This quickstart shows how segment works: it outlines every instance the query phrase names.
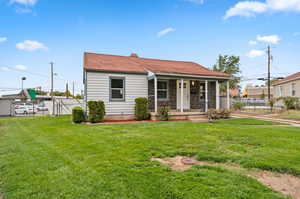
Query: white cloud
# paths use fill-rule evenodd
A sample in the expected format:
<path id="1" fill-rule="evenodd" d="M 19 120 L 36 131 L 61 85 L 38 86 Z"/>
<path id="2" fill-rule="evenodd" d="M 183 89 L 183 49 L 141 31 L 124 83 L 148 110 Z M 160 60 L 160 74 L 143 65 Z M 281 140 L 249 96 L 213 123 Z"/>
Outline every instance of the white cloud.
<path id="1" fill-rule="evenodd" d="M 27 66 L 23 65 L 15 65 L 17 66 L 9 67 L 5 67 L 7 66 L 1 67 L 0 66 L 0 70 L 7 71 L 16 70 L 20 71 L 24 71 L 27 70 Z"/>
<path id="2" fill-rule="evenodd" d="M 23 41 L 25 42 L 21 42 L 16 44 L 16 48 L 18 48 L 20 50 L 28 51 L 43 50 L 47 50 L 48 48 L 43 44 L 37 41 L 27 40 Z"/>
<path id="3" fill-rule="evenodd" d="M 204 2 L 204 0 L 185 0 L 188 2 L 199 4 L 203 4 Z"/>
<path id="4" fill-rule="evenodd" d="M 16 4 L 15 3 L 24 5 L 29 6 L 33 6 L 39 1 L 37 0 L 10 0 L 11 5 L 12 4 Z"/>
<path id="5" fill-rule="evenodd" d="M 14 69 L 18 70 L 23 71 L 27 70 L 27 66 L 21 65 L 18 65 L 14 66 Z"/>
<path id="6" fill-rule="evenodd" d="M 249 41 L 249 45 L 257 45 L 257 41 L 251 40 Z"/>
<path id="7" fill-rule="evenodd" d="M 7 38 L 5 37 L 0 37 L 0 43 L 7 41 Z"/>
<path id="8" fill-rule="evenodd" d="M 280 38 L 278 35 L 274 35 L 262 36 L 258 35 L 257 37 L 257 41 L 269 43 L 276 44 L 278 44 L 281 39 Z"/>
<path id="9" fill-rule="evenodd" d="M 268 12 L 282 12 L 291 11 L 300 12 L 300 0 L 265 0 L 265 2 L 255 1 L 243 1 L 239 2 L 232 7 L 228 10 L 227 10 L 225 15 L 224 18 L 227 19 L 234 16 L 240 16 L 249 17 L 254 16 L 257 14 Z"/>
<path id="10" fill-rule="evenodd" d="M 21 14 L 26 14 L 33 13 L 33 10 L 29 8 L 22 8 L 18 7 L 15 9 L 16 13 Z"/>
<path id="11" fill-rule="evenodd" d="M 253 50 L 249 51 L 246 55 L 247 56 L 251 58 L 252 58 L 264 55 L 266 53 L 264 51 L 260 50 Z"/>
<path id="12" fill-rule="evenodd" d="M 234 16 L 242 16 L 247 17 L 254 16 L 256 12 L 257 13 L 262 13 L 267 11 L 267 7 L 265 3 L 258 2 L 254 1 L 245 1 L 243 2 L 239 2 L 233 7 L 226 11 L 225 17 L 223 18 L 227 19 Z"/>
<path id="13" fill-rule="evenodd" d="M 9 68 L 7 67 L 0 67 L 1 70 L 5 71 L 9 71 Z"/>
<path id="14" fill-rule="evenodd" d="M 175 29 L 171 27 L 170 27 L 168 28 L 167 28 L 157 33 L 157 37 L 159 38 L 168 34 L 175 31 Z"/>
<path id="15" fill-rule="evenodd" d="M 294 35 L 292 36 L 298 37 L 296 36 L 300 36 L 300 32 L 296 32 L 292 34 Z"/>

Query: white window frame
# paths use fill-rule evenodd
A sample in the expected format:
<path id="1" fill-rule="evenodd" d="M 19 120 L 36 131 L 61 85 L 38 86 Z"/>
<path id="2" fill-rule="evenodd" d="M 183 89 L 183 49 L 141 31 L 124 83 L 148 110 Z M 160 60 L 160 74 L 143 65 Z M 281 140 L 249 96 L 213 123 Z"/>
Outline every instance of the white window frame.
<path id="1" fill-rule="evenodd" d="M 124 102 L 125 100 L 125 77 L 111 76 L 109 78 L 109 101 L 112 102 Z M 112 80 L 115 80 L 113 79 L 122 80 L 123 80 L 123 88 L 113 88 L 110 86 L 112 86 L 111 84 Z M 121 98 L 112 98 L 112 90 L 120 90 L 122 93 L 123 97 Z"/>
<path id="2" fill-rule="evenodd" d="M 159 89 L 157 86 L 157 95 L 158 101 L 168 101 L 169 99 L 169 81 L 167 80 L 157 80 L 157 84 L 158 86 L 159 82 L 166 82 L 166 89 Z M 166 93 L 166 98 L 159 98 L 158 92 L 160 91 L 165 91 Z"/>
<path id="3" fill-rule="evenodd" d="M 296 83 L 292 83 L 291 86 L 291 96 L 296 96 Z"/>
<path id="4" fill-rule="evenodd" d="M 283 89 L 282 85 L 279 85 L 278 89 L 279 93 L 279 97 L 282 97 L 282 89 L 283 91 L 282 87 Z"/>

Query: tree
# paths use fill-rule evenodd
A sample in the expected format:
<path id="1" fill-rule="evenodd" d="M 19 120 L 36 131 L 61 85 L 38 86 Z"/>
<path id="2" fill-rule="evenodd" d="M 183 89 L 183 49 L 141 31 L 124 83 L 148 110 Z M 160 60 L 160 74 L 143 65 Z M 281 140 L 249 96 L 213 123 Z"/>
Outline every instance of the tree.
<path id="1" fill-rule="evenodd" d="M 221 72 L 232 75 L 234 77 L 233 79 L 229 81 L 229 85 L 230 89 L 240 89 L 240 84 L 239 86 L 240 80 L 239 74 L 241 73 L 240 68 L 240 58 L 239 56 L 219 55 L 218 60 L 217 58 L 217 63 L 213 66 L 213 70 L 219 72 Z M 225 84 L 221 84 L 220 89 L 221 92 L 226 92 L 226 86 Z"/>
<path id="2" fill-rule="evenodd" d="M 83 99 L 83 97 L 79 94 L 78 93 L 75 97 L 75 99 Z"/>
<path id="3" fill-rule="evenodd" d="M 278 81 L 278 79 L 276 78 L 274 78 L 270 80 L 270 83 L 271 85 Z M 265 81 L 265 86 L 268 86 L 268 81 Z"/>

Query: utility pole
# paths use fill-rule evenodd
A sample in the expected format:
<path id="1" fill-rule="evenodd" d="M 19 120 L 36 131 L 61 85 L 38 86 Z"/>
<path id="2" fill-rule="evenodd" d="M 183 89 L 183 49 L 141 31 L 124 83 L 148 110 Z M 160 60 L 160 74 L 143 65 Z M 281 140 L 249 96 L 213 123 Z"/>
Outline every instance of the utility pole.
<path id="1" fill-rule="evenodd" d="M 73 80 L 72 85 L 72 90 L 73 98 L 75 98 L 75 84 Z"/>
<path id="2" fill-rule="evenodd" d="M 54 79 L 53 76 L 54 76 L 53 67 L 54 63 L 52 62 L 50 62 L 50 73 L 51 85 L 51 89 L 50 93 L 51 91 L 50 95 L 51 93 L 52 105 L 52 115 L 54 115 L 55 109 L 54 103 L 53 88 L 54 85 L 53 80 Z"/>
<path id="3" fill-rule="evenodd" d="M 268 80 L 267 84 L 268 82 L 268 101 L 270 101 L 271 97 L 271 78 L 270 80 L 271 74 L 271 63 L 272 61 L 271 48 L 269 45 L 267 50 L 268 60 L 268 77 L 267 82 Z"/>
<path id="4" fill-rule="evenodd" d="M 26 77 L 22 77 L 21 80 L 21 85 L 22 91 L 23 93 L 24 85 L 23 87 L 24 83 L 23 83 L 26 79 Z"/>
<path id="5" fill-rule="evenodd" d="M 68 85 L 68 81 L 66 84 L 66 94 L 67 100 L 69 97 L 69 92 Z"/>

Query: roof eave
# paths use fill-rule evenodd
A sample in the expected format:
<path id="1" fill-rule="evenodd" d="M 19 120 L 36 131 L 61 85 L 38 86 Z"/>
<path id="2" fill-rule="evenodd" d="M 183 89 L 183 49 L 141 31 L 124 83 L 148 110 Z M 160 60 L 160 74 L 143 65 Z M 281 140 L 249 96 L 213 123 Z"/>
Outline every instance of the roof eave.
<path id="1" fill-rule="evenodd" d="M 230 80 L 234 77 L 229 76 L 231 77 L 218 76 L 208 75 L 196 75 L 188 74 L 172 73 L 165 73 L 157 72 L 153 74 L 156 74 L 154 75 L 167 76 L 184 77 L 196 78 L 203 79 L 219 79 L 226 80 Z"/>
<path id="2" fill-rule="evenodd" d="M 279 82 L 272 84 L 272 86 L 275 86 L 280 85 L 284 83 L 291 82 L 289 81 L 294 81 L 300 79 L 300 76 L 295 78 L 284 80 L 284 79 Z"/>
<path id="3" fill-rule="evenodd" d="M 114 70 L 110 70 L 98 69 L 84 68 L 85 71 L 90 72 L 95 72 L 110 73 L 117 73 L 132 74 L 139 74 L 146 75 L 149 73 L 145 71 L 146 72 L 134 71 L 128 71 Z"/>

